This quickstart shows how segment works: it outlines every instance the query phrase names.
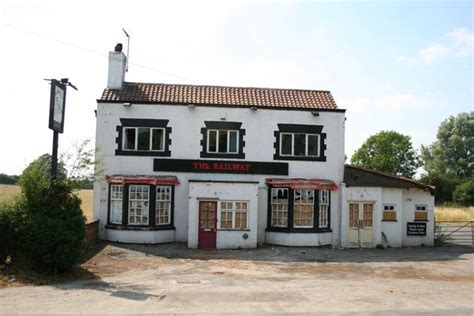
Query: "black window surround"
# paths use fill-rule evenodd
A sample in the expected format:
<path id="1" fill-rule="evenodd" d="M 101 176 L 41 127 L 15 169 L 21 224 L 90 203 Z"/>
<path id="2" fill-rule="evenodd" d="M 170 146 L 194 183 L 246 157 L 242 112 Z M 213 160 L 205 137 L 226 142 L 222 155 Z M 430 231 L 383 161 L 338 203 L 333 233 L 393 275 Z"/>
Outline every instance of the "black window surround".
<path id="1" fill-rule="evenodd" d="M 326 152 L 326 146 L 325 142 L 327 135 L 326 133 L 322 133 L 323 127 L 322 125 L 315 125 L 293 124 L 278 124 L 278 130 L 274 132 L 275 141 L 274 144 L 274 149 L 275 151 L 273 159 L 276 160 L 288 160 L 311 161 L 327 161 Z M 298 156 L 282 155 L 280 152 L 281 135 L 286 133 L 297 134 L 303 134 L 318 135 L 319 141 L 318 156 Z"/>
<path id="2" fill-rule="evenodd" d="M 175 188 L 171 185 L 156 185 L 136 183 L 130 184 L 123 184 L 122 213 L 122 224 L 111 223 L 111 186 L 116 184 L 109 183 L 108 204 L 107 223 L 106 228 L 110 229 L 125 230 L 137 230 L 141 231 L 156 230 L 174 230 L 174 204 Z M 129 200 L 129 185 L 144 185 L 149 186 L 149 221 L 147 225 L 139 225 L 135 224 L 131 225 L 128 224 Z M 155 225 L 156 201 L 156 186 L 169 186 L 171 189 L 170 223 L 171 224 Z"/>
<path id="3" fill-rule="evenodd" d="M 172 131 L 172 127 L 167 127 L 169 120 L 153 119 L 140 119 L 120 118 L 121 125 L 117 126 L 115 130 L 119 133 L 116 139 L 117 148 L 114 155 L 121 156 L 141 156 L 170 157 L 171 153 L 170 149 L 171 141 L 170 135 Z M 152 150 L 123 150 L 124 130 L 127 127 L 161 128 L 164 129 L 164 150 L 160 151 Z"/>
<path id="4" fill-rule="evenodd" d="M 245 154 L 243 150 L 245 146 L 244 135 L 245 137 L 245 129 L 241 129 L 242 122 L 213 121 L 205 121 L 205 127 L 201 128 L 202 139 L 201 140 L 201 149 L 200 158 L 215 158 L 238 159 L 245 159 Z M 230 131 L 234 130 L 238 132 L 238 147 L 236 153 L 227 153 L 209 152 L 208 147 L 208 130 L 226 130 Z"/>
<path id="5" fill-rule="evenodd" d="M 300 228 L 294 227 L 293 219 L 294 217 L 294 189 L 288 188 L 284 188 L 288 190 L 288 227 L 272 227 L 272 203 L 271 196 L 272 188 L 270 185 L 268 189 L 267 210 L 267 226 L 266 231 L 273 232 L 296 233 L 323 233 L 332 232 L 331 225 L 331 191 L 329 191 L 329 196 L 328 219 L 328 223 L 327 227 L 319 228 L 319 190 L 314 190 L 315 195 L 313 223 L 313 228 Z"/>

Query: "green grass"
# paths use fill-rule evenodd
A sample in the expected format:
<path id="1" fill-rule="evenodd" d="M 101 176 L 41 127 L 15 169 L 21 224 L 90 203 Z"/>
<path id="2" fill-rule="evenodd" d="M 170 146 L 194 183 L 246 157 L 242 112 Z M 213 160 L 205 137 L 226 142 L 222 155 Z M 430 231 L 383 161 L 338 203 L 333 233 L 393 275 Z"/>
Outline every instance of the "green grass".
<path id="1" fill-rule="evenodd" d="M 87 220 L 91 220 L 93 217 L 93 190 L 79 190 L 79 196 L 82 201 L 81 207 L 83 212 L 87 219 Z M 16 185 L 8 185 L 0 184 L 0 202 L 8 201 L 19 195 L 21 191 L 20 187 Z"/>

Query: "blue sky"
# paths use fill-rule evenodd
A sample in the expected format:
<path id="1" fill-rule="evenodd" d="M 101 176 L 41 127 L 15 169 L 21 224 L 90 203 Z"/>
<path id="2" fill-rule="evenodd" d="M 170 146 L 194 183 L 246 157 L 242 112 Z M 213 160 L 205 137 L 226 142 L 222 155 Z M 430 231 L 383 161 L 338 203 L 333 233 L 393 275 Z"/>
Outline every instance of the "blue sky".
<path id="1" fill-rule="evenodd" d="M 0 0 L 0 31 L 4 44 L 0 53 L 2 64 L 0 97 L 4 104 L 0 124 L 1 139 L 7 155 L 0 155 L 0 172 L 17 174 L 36 157 L 51 150 L 52 132 L 47 128 L 49 96 L 49 86 L 41 79 L 69 77 L 79 88 L 78 92 L 68 91 L 65 133 L 60 136 L 60 150 L 68 150 L 75 141 L 95 136 L 94 108 L 96 100 L 105 86 L 107 77 L 107 53 L 118 42 L 126 42 L 121 30 L 125 27 L 132 37 L 128 81 L 207 84 L 331 90 L 339 107 L 347 109 L 346 153 L 349 158 L 366 138 L 382 130 L 395 130 L 411 136 L 416 149 L 433 142 L 440 122 L 451 115 L 473 110 L 474 99 L 473 64 L 474 43 L 473 26 L 473 5 L 471 1 L 379 1 L 375 2 L 269 1 L 230 1 L 226 2 L 156 1 L 12 1 Z"/>

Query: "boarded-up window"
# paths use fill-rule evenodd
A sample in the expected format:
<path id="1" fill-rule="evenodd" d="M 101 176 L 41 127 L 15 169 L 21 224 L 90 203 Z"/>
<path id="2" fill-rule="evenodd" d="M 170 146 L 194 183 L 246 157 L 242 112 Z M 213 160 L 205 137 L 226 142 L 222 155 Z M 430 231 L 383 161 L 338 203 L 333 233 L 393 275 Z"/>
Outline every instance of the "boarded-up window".
<path id="1" fill-rule="evenodd" d="M 156 186 L 156 202 L 155 225 L 166 225 L 171 223 L 171 186 Z"/>
<path id="2" fill-rule="evenodd" d="M 319 192 L 319 228 L 324 228 L 328 227 L 329 221 L 329 190 L 322 190 L 320 191 Z"/>
<path id="3" fill-rule="evenodd" d="M 363 210 L 364 214 L 363 221 L 363 225 L 365 228 L 369 228 L 373 226 L 373 204 L 363 204 Z"/>
<path id="4" fill-rule="evenodd" d="M 314 190 L 294 190 L 294 227 L 313 227 L 314 205 Z"/>
<path id="5" fill-rule="evenodd" d="M 271 227 L 288 227 L 288 208 L 289 190 L 286 188 L 272 188 L 271 193 L 271 200 L 272 214 Z"/>
<path id="6" fill-rule="evenodd" d="M 355 203 L 350 203 L 349 206 L 349 227 L 352 228 L 358 228 L 359 216 L 359 204 Z"/>
<path id="7" fill-rule="evenodd" d="M 426 221 L 428 220 L 428 216 L 427 209 L 426 205 L 419 205 L 415 206 L 415 221 Z"/>
<path id="8" fill-rule="evenodd" d="M 395 205 L 384 205 L 383 216 L 383 221 L 395 221 L 397 220 L 396 216 Z"/>
<path id="9" fill-rule="evenodd" d="M 220 216 L 219 223 L 219 229 L 239 229 L 241 230 L 248 229 L 248 209 L 249 209 L 247 201 L 221 201 L 219 205 L 219 212 Z"/>
<path id="10" fill-rule="evenodd" d="M 147 225 L 149 217 L 149 185 L 130 185 L 129 190 L 129 224 L 134 225 Z"/>

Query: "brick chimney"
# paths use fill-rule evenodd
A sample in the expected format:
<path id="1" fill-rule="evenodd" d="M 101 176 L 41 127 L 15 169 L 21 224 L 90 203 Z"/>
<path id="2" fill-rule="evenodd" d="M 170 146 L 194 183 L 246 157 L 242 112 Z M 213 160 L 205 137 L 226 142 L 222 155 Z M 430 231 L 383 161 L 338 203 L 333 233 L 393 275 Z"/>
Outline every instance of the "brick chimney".
<path id="1" fill-rule="evenodd" d="M 122 44 L 118 43 L 115 47 L 115 51 L 109 52 L 109 61 L 108 78 L 107 89 L 121 89 L 123 85 L 125 79 L 126 63 L 126 57 L 122 50 Z"/>

